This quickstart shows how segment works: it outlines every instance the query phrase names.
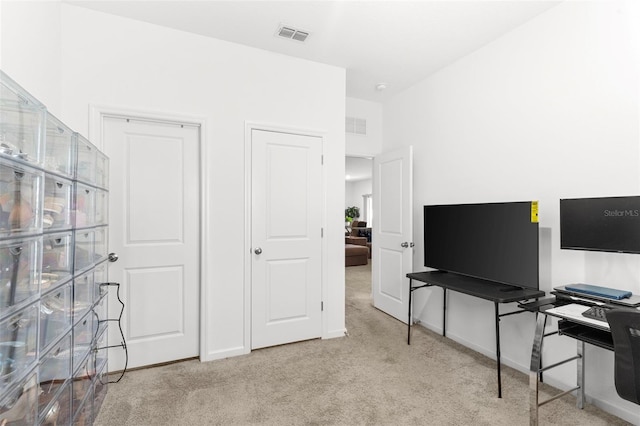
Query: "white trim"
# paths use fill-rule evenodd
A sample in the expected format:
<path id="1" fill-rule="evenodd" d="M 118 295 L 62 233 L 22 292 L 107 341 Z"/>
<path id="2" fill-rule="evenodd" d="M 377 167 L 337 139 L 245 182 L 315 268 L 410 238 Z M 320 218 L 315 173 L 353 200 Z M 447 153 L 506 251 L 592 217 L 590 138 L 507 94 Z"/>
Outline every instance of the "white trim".
<path id="1" fill-rule="evenodd" d="M 253 130 L 269 131 L 315 137 L 319 137 L 321 141 L 323 158 L 326 158 L 326 131 L 314 129 L 309 129 L 261 122 L 245 121 L 245 206 L 244 251 L 245 255 L 244 260 L 244 339 L 245 353 L 251 353 L 251 239 L 251 214 L 252 210 L 251 195 L 252 168 L 251 161 L 252 154 L 251 143 L 251 135 Z M 322 239 L 321 268 L 321 284 L 322 300 L 326 302 L 328 298 L 328 268 L 327 221 L 327 174 L 322 166 L 321 188 L 322 196 L 322 202 L 321 225 L 325 232 Z M 344 329 L 339 332 L 333 331 L 328 331 L 327 307 L 325 302 L 325 308 L 321 313 L 322 323 L 321 335 L 322 339 L 344 336 Z"/>
<path id="2" fill-rule="evenodd" d="M 329 330 L 324 334 L 322 338 L 325 339 L 329 339 L 343 337 L 348 334 L 346 328 L 342 328 L 342 329 L 333 330 Z"/>
<path id="3" fill-rule="evenodd" d="M 227 349 L 211 351 L 205 354 L 206 359 L 200 359 L 203 361 L 210 361 L 223 359 L 243 355 L 247 353 L 245 346 L 236 347 Z"/>
<path id="4" fill-rule="evenodd" d="M 142 110 L 108 105 L 90 104 L 89 109 L 89 139 L 102 151 L 104 146 L 103 135 L 104 128 L 103 123 L 105 117 L 121 117 L 193 125 L 199 127 L 200 178 L 200 245 L 199 249 L 200 277 L 199 293 L 200 301 L 200 318 L 199 355 L 200 361 L 207 361 L 219 358 L 214 353 L 207 353 L 209 345 L 208 337 L 210 334 L 208 328 L 209 319 L 207 305 L 207 294 L 208 270 L 206 261 L 208 257 L 210 242 L 209 199 L 208 194 L 209 170 L 207 166 L 207 131 L 207 118 L 200 116 L 195 116 L 178 113 Z"/>

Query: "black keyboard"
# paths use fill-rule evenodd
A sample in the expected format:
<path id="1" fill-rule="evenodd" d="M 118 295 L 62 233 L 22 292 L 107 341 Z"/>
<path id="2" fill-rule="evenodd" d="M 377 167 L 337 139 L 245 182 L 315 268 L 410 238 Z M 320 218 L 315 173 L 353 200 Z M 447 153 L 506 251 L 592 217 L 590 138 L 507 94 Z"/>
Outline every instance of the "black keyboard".
<path id="1" fill-rule="evenodd" d="M 582 313 L 583 316 L 592 319 L 604 322 L 607 322 L 606 317 L 606 312 L 610 309 L 600 306 L 592 306 L 587 310 Z"/>

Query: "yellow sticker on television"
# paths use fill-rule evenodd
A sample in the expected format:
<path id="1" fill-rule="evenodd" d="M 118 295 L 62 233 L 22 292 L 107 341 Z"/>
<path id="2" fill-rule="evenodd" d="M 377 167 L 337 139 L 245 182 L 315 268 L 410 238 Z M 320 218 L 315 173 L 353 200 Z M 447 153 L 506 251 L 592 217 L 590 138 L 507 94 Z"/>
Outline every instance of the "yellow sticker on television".
<path id="1" fill-rule="evenodd" d="M 532 201 L 531 204 L 531 223 L 538 223 L 538 201 Z"/>

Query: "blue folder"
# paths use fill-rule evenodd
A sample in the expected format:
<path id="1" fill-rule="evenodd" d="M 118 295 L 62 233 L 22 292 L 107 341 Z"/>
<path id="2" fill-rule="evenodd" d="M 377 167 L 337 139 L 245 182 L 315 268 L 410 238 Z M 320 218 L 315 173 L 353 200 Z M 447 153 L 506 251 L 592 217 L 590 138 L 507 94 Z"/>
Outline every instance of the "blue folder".
<path id="1" fill-rule="evenodd" d="M 587 284 L 572 284 L 564 286 L 566 290 L 602 297 L 618 300 L 631 297 L 632 293 L 631 291 L 621 290 L 598 286 Z"/>

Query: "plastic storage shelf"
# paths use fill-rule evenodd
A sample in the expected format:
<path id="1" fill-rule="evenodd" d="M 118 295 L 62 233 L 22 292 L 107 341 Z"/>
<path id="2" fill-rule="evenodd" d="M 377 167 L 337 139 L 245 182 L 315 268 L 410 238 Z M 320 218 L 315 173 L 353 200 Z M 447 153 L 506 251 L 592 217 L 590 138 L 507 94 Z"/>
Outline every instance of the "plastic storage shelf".
<path id="1" fill-rule="evenodd" d="M 45 107 L 0 70 L 0 425 L 92 425 L 107 391 L 107 294 L 108 270 L 107 265 L 109 159 L 86 139 L 47 111 Z"/>

